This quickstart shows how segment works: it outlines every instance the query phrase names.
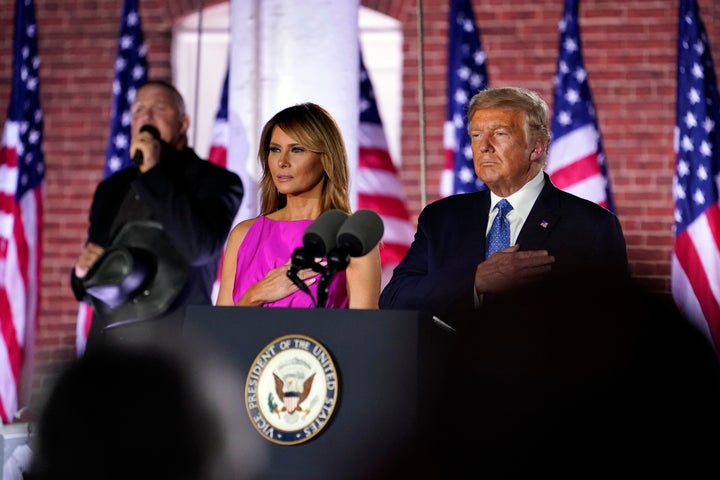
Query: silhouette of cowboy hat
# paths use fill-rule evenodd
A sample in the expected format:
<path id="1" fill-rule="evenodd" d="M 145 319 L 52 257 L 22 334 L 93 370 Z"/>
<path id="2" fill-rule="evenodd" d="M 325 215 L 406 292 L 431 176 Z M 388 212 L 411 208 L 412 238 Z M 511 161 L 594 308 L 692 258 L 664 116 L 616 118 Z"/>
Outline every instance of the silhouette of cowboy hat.
<path id="1" fill-rule="evenodd" d="M 109 248 L 102 253 L 88 271 L 82 282 L 91 303 L 97 312 L 110 324 L 146 320 L 161 316 L 171 310 L 183 287 L 188 273 L 188 263 L 177 251 L 160 223 L 148 221 L 137 221 L 126 224 L 120 231 Z"/>

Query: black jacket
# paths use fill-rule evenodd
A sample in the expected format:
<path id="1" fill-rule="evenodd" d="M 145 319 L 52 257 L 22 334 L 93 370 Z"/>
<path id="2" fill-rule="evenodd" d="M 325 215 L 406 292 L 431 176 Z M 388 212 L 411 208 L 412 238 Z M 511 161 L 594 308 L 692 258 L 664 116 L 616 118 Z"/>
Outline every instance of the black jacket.
<path id="1" fill-rule="evenodd" d="M 135 166 L 120 171 L 100 183 L 97 187 L 90 210 L 87 242 L 91 242 L 107 248 L 124 225 L 131 221 L 152 220 L 161 224 L 172 240 L 176 249 L 186 260 L 189 266 L 189 274 L 179 299 L 165 316 L 181 322 L 184 317 L 184 306 L 211 303 L 212 286 L 217 276 L 219 260 L 230 229 L 242 199 L 243 189 L 240 178 L 234 173 L 199 158 L 191 148 L 180 151 L 165 148 L 160 163 L 142 175 Z M 88 341 L 88 347 L 105 326 L 102 318 L 96 312 Z M 77 300 L 85 300 L 86 293 L 73 271 L 71 275 L 71 284 Z"/>

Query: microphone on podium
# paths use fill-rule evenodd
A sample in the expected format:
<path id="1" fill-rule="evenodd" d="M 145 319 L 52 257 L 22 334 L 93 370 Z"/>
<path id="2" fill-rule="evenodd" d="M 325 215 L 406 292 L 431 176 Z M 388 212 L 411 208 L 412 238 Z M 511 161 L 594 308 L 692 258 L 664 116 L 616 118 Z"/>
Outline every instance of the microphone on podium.
<path id="1" fill-rule="evenodd" d="M 328 252 L 335 248 L 337 234 L 343 224 L 348 218 L 348 214 L 338 209 L 333 209 L 322 213 L 319 217 L 308 226 L 303 235 L 303 246 L 295 249 L 291 257 L 291 265 L 286 274 L 299 289 L 311 296 L 311 292 L 304 281 L 298 277 L 298 273 L 301 269 L 310 268 L 322 274 L 326 269 L 316 262 L 314 258 L 326 256 Z"/>
<path id="2" fill-rule="evenodd" d="M 324 308 L 331 279 L 338 272 L 347 268 L 351 257 L 358 257 L 366 255 L 377 245 L 382 238 L 384 231 L 383 221 L 377 213 L 367 209 L 359 210 L 350 216 L 341 210 L 333 209 L 325 212 L 308 226 L 303 236 L 303 246 L 295 249 L 291 257 L 291 265 L 287 273 L 288 278 L 302 291 L 311 296 L 313 296 L 308 287 L 298 274 L 300 270 L 310 268 L 321 274 L 318 284 L 317 299 L 315 303 L 318 308 Z M 327 268 L 314 260 L 319 257 L 327 257 Z"/>
<path id="3" fill-rule="evenodd" d="M 372 210 L 362 209 L 349 216 L 340 227 L 337 234 L 335 247 L 327 253 L 327 267 L 321 276 L 318 285 L 317 304 L 318 308 L 323 308 L 327 298 L 330 280 L 334 274 L 347 268 L 351 257 L 360 257 L 369 253 L 381 240 L 384 232 L 384 225 L 380 216 Z"/>
<path id="4" fill-rule="evenodd" d="M 347 268 L 350 258 L 363 256 L 370 252 L 381 240 L 384 232 L 384 225 L 380 216 L 372 210 L 364 209 L 353 213 L 341 226 L 337 232 L 336 247 L 327 253 L 329 267 L 338 271 Z"/>

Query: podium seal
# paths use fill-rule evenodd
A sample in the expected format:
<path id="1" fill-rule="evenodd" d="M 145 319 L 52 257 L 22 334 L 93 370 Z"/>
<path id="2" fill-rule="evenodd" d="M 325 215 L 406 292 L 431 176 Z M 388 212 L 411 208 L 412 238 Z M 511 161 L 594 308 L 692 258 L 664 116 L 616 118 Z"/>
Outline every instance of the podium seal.
<path id="1" fill-rule="evenodd" d="M 254 427 L 263 437 L 272 442 L 284 445 L 293 445 L 306 442 L 315 436 L 327 426 L 333 414 L 338 399 L 338 376 L 334 363 L 326 348 L 313 338 L 301 335 L 287 335 L 276 339 L 267 345 L 256 357 L 248 373 L 245 388 L 245 401 L 248 414 Z"/>

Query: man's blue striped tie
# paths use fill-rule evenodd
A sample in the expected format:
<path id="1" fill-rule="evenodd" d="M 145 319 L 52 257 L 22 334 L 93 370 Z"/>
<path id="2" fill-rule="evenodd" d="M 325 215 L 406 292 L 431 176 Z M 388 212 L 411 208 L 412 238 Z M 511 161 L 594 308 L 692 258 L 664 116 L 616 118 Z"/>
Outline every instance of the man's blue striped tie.
<path id="1" fill-rule="evenodd" d="M 511 211 L 513 207 L 506 199 L 502 199 L 496 205 L 498 212 L 492 224 L 486 240 L 486 259 L 494 253 L 510 246 L 510 224 L 506 217 L 507 213 Z"/>

